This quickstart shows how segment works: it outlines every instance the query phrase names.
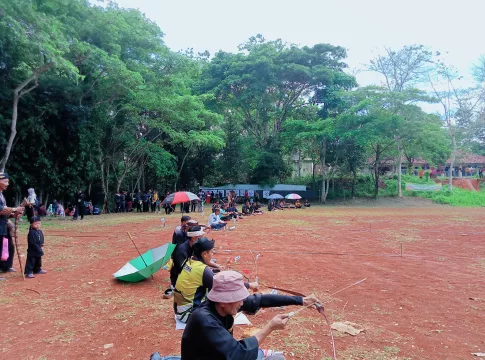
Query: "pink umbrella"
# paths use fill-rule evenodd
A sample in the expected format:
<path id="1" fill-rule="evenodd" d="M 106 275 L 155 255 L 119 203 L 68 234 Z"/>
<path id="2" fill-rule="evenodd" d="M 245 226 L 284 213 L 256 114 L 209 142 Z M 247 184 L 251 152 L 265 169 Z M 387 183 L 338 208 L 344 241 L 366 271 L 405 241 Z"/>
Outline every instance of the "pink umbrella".
<path id="1" fill-rule="evenodd" d="M 286 195 L 285 198 L 291 200 L 297 200 L 301 199 L 301 196 L 297 194 L 293 193 Z"/>

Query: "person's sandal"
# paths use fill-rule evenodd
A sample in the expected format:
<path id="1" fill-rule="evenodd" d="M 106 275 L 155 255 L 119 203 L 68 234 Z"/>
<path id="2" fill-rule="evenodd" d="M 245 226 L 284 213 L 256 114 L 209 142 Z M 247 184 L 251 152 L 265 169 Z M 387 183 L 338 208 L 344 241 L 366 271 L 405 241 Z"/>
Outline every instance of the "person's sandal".
<path id="1" fill-rule="evenodd" d="M 162 297 L 165 299 L 171 299 L 173 296 L 173 290 L 171 288 L 164 290 L 164 293 Z"/>

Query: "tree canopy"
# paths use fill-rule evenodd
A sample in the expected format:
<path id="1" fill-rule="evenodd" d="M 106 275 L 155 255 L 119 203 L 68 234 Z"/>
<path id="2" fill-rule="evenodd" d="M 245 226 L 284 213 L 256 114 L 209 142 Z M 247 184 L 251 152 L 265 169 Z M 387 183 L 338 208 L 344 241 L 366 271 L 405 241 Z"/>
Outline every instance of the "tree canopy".
<path id="1" fill-rule="evenodd" d="M 384 159 L 394 158 L 399 168 L 402 160 L 410 166 L 415 159 L 423 159 L 432 164 L 442 164 L 453 150 L 452 139 L 462 149 L 485 154 L 483 86 L 485 61 L 480 58 L 474 70 L 477 86 L 472 89 L 460 89 L 449 86 L 446 94 L 437 85 L 438 78 L 454 84 L 438 54 L 420 45 L 410 45 L 400 49 L 385 49 L 384 54 L 369 60 L 368 70 L 383 75 L 383 83 L 361 88 L 347 69 L 345 47 L 323 43 L 303 47 L 278 40 L 267 41 L 262 35 L 253 36 L 234 53 L 219 51 L 211 57 L 208 53 L 194 54 L 193 50 L 175 52 L 166 46 L 162 29 L 137 10 L 120 8 L 113 2 L 101 7 L 84 0 L 5 0 L 0 6 L 0 146 L 2 150 L 0 168 L 12 173 L 12 190 L 18 198 L 28 187 L 35 187 L 47 203 L 49 198 L 68 199 L 81 187 L 96 201 L 107 199 L 116 191 L 156 188 L 161 191 L 240 182 L 271 183 L 294 181 L 302 177 L 301 164 L 309 159 L 313 165 L 313 185 L 325 202 L 331 179 L 351 175 L 354 188 L 357 172 L 370 169 L 375 181 L 375 196 L 379 190 L 379 164 Z M 441 101 L 454 109 L 440 115 L 427 113 L 421 104 Z M 456 128 L 446 130 L 452 113 Z M 426 91 L 425 82 L 435 86 L 435 91 Z M 316 186 L 316 170 L 320 176 Z"/>

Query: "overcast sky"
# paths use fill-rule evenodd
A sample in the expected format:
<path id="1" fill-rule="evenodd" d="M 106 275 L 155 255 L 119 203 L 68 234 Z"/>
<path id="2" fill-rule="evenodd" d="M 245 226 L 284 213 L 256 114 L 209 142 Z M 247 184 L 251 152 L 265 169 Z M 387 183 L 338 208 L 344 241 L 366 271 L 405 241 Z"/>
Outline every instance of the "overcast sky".
<path id="1" fill-rule="evenodd" d="M 353 69 L 359 69 L 386 46 L 396 48 L 411 44 L 422 44 L 444 53 L 448 63 L 456 67 L 468 78 L 472 67 L 480 55 L 485 55 L 485 42 L 482 38 L 485 9 L 485 0 L 303 0 L 244 0 L 240 1 L 222 0 L 117 0 L 118 6 L 139 9 L 159 25 L 165 35 L 165 42 L 173 50 L 192 48 L 197 51 L 208 50 L 212 55 L 219 50 L 235 52 L 238 44 L 259 33 L 269 40 L 280 38 L 287 42 L 310 46 L 319 43 L 328 43 L 345 47 L 348 51 L 348 64 Z M 364 72 L 356 75 L 361 86 L 379 82 L 379 77 Z"/>

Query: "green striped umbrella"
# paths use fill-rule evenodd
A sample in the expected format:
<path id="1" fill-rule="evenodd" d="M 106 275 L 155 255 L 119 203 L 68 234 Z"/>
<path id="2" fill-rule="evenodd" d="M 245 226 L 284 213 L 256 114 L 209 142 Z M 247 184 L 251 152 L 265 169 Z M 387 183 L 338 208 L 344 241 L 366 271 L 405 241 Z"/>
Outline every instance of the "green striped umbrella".
<path id="1" fill-rule="evenodd" d="M 138 282 L 146 279 L 158 271 L 167 263 L 176 245 L 169 243 L 165 244 L 165 245 L 149 250 L 145 253 L 131 260 L 127 263 L 119 270 L 113 274 L 114 278 L 120 280 L 128 282 Z"/>

